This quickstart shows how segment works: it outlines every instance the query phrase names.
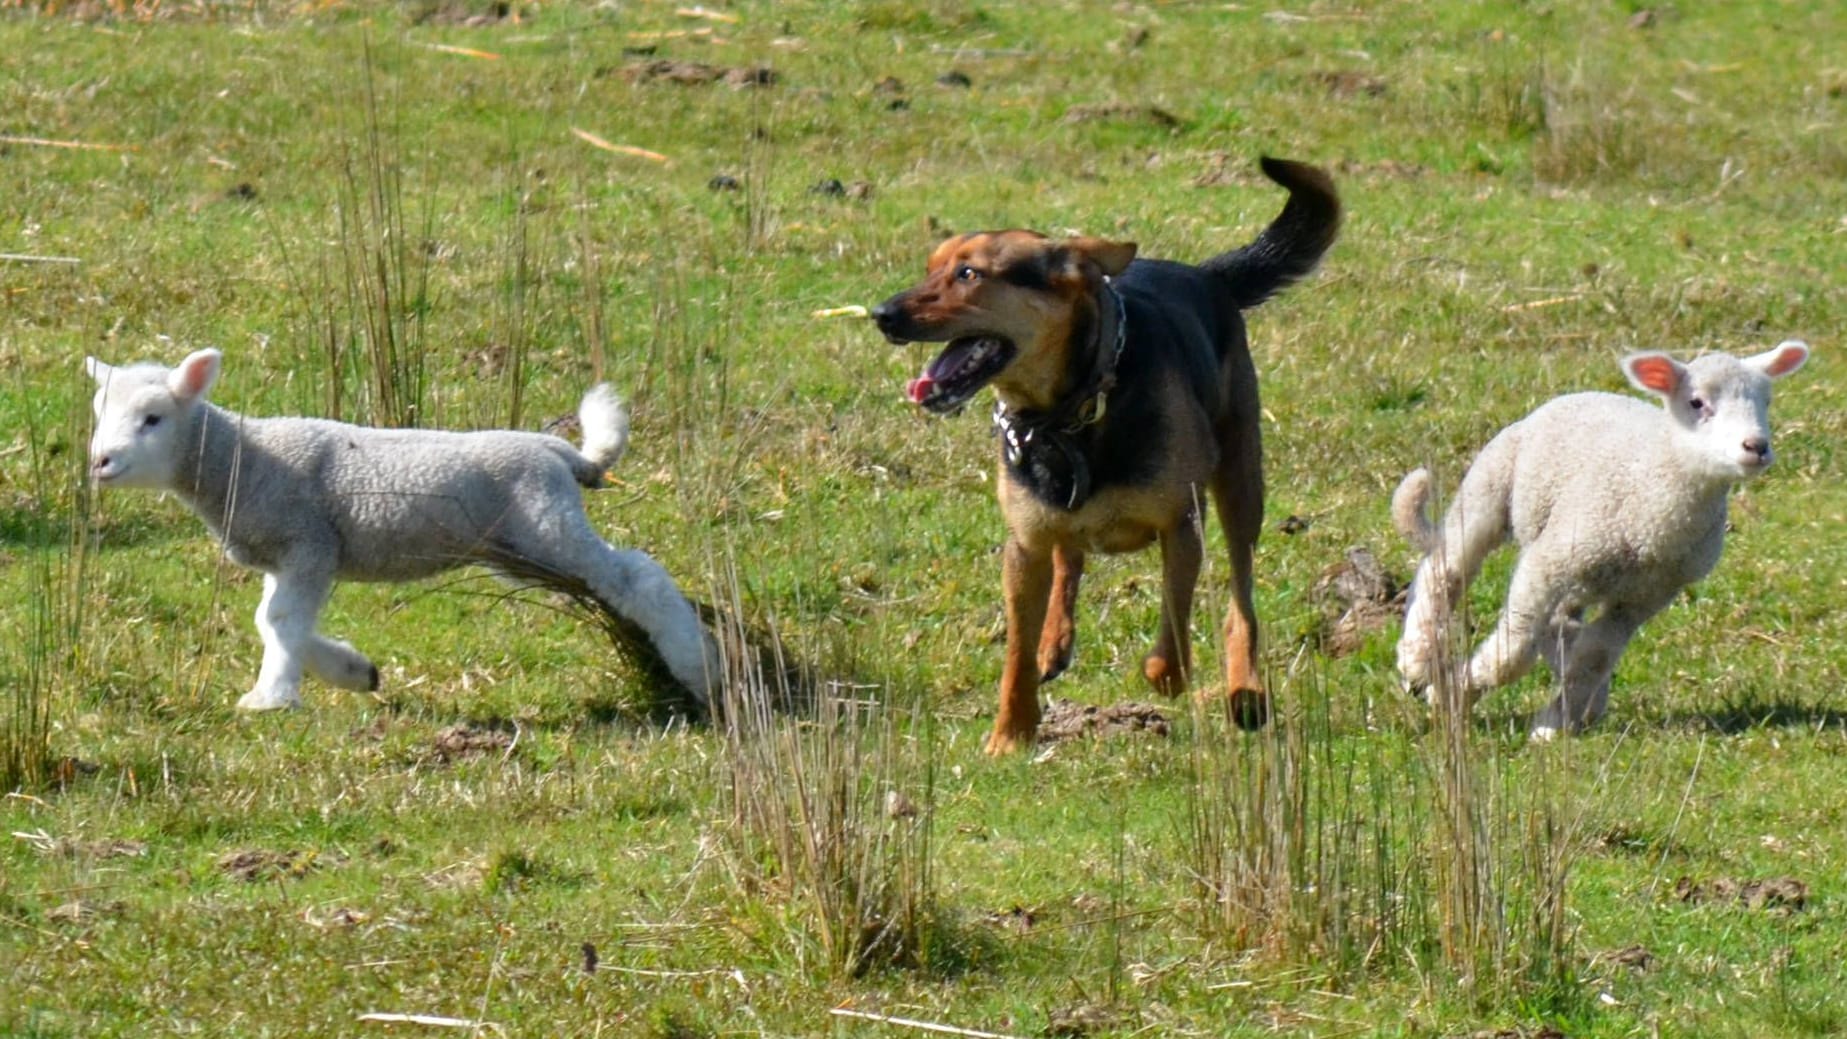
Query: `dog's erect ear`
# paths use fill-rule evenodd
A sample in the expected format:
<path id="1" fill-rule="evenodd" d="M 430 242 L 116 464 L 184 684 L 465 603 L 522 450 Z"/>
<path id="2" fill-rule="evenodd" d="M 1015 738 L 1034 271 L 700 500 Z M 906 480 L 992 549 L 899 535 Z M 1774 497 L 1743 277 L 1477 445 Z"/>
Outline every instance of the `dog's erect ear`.
<path id="1" fill-rule="evenodd" d="M 1078 259 L 1087 260 L 1096 265 L 1105 276 L 1118 276 L 1135 258 L 1137 250 L 1136 242 L 1118 242 L 1087 236 L 1067 239 L 1063 244 Z"/>

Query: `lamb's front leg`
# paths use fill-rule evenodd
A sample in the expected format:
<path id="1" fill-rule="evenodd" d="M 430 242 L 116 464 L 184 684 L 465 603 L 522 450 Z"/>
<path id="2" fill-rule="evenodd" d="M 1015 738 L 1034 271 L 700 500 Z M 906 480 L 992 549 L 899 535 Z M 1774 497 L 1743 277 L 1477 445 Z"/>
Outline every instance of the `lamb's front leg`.
<path id="1" fill-rule="evenodd" d="M 1669 596 L 1658 602 L 1618 604 L 1607 607 L 1595 621 L 1583 627 L 1571 644 L 1558 676 L 1560 692 L 1533 720 L 1530 736 L 1535 741 L 1548 741 L 1562 733 L 1574 734 L 1594 724 L 1606 713 L 1614 669 L 1627 645 L 1644 622 L 1673 598 Z"/>
<path id="2" fill-rule="evenodd" d="M 315 573 L 265 574 L 263 595 L 254 619 L 265 649 L 257 684 L 236 703 L 244 710 L 272 710 L 299 706 L 302 702 L 300 691 L 303 673 L 315 651 L 315 623 L 331 589 L 331 576 Z"/>
<path id="3" fill-rule="evenodd" d="M 308 673 L 337 687 L 354 691 L 371 692 L 379 689 L 379 672 L 375 665 L 349 643 L 315 633 L 310 643 L 305 662 Z"/>

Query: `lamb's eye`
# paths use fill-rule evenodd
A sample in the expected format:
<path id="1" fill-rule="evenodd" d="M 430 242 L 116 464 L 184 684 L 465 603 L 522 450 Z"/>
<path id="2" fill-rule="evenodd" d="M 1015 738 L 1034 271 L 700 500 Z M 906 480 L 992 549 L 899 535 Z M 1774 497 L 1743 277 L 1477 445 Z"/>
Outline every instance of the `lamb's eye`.
<path id="1" fill-rule="evenodd" d="M 955 274 L 956 279 L 960 281 L 975 281 L 982 277 L 980 273 L 972 267 L 967 265 L 959 266 Z"/>
<path id="2" fill-rule="evenodd" d="M 1707 410 L 1707 406 L 1703 399 L 1696 397 L 1691 397 L 1688 402 L 1689 409 L 1696 415 L 1701 415 L 1705 414 Z"/>
<path id="3" fill-rule="evenodd" d="M 142 424 L 142 429 L 151 429 L 159 425 L 162 417 L 157 414 L 151 414 L 144 417 Z"/>

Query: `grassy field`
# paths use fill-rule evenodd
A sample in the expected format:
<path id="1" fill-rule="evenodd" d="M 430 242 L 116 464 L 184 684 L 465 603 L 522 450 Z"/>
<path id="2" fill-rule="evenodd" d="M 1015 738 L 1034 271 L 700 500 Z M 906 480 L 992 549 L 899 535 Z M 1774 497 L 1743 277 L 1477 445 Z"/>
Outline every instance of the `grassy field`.
<path id="1" fill-rule="evenodd" d="M 446 1015 L 485 1035 L 925 1035 L 832 1008 L 1006 1035 L 1823 1036 L 1847 1031 L 1847 836 L 1843 488 L 1847 387 L 1834 373 L 1847 296 L 1847 20 L 1833 4 L 1327 4 L 903 2 L 676 4 L 0 3 L 0 727 L 16 784 L 0 808 L 0 1033 L 36 1036 L 459 1034 L 362 1020 L 365 1013 Z M 999 519 L 983 405 L 945 422 L 902 401 L 925 348 L 892 349 L 863 321 L 809 315 L 904 288 L 946 232 L 1012 225 L 1134 239 L 1145 255 L 1196 260 L 1249 240 L 1283 202 L 1254 163 L 1267 152 L 1330 167 L 1350 216 L 1321 274 L 1251 315 L 1271 486 L 1257 597 L 1281 723 L 1252 738 L 1170 703 L 1171 734 L 1073 742 L 1001 762 L 981 756 L 1000 666 Z M 86 356 L 170 361 L 209 344 L 228 356 L 215 400 L 236 410 L 442 427 L 539 426 L 606 377 L 633 403 L 634 446 L 589 510 L 611 541 L 650 550 L 700 598 L 728 603 L 831 680 L 818 714 L 772 715 L 728 729 L 690 722 L 588 623 L 480 579 L 339 589 L 323 624 L 379 661 L 386 684 L 375 697 L 310 686 L 305 711 L 252 717 L 233 711 L 261 655 L 250 617 L 260 589 L 174 500 L 85 489 Z M 1432 726 L 1397 689 L 1390 625 L 1335 657 L 1319 578 L 1358 545 L 1403 579 L 1414 560 L 1387 520 L 1388 493 L 1410 467 L 1433 464 L 1448 487 L 1491 433 L 1555 393 L 1625 385 L 1614 361 L 1629 349 L 1756 351 L 1794 335 L 1816 347 L 1809 367 L 1777 388 L 1777 467 L 1736 498 L 1726 557 L 1713 576 L 1647 627 L 1621 663 L 1610 718 L 1583 739 L 1529 747 L 1523 717 L 1549 697 L 1543 672 L 1485 702 L 1467 727 Z M 1085 582 L 1077 665 L 1047 692 L 1098 706 L 1148 698 L 1136 666 L 1157 626 L 1153 554 L 1096 562 Z M 1210 548 L 1195 643 L 1210 674 L 1226 576 Z M 1508 571 L 1498 556 L 1472 595 L 1474 614 L 1492 618 Z M 1727 885 L 1766 881 L 1783 897 L 1735 897 Z"/>

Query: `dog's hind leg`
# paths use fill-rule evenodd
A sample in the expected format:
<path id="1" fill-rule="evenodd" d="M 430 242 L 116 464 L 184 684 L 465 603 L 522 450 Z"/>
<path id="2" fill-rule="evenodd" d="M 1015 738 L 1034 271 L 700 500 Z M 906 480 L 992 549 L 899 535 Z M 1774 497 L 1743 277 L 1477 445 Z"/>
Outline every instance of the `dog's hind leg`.
<path id="1" fill-rule="evenodd" d="M 1077 598 L 1085 562 L 1085 554 L 1074 548 L 1059 546 L 1054 549 L 1052 559 L 1053 568 L 1047 615 L 1039 645 L 1037 660 L 1041 683 L 1052 681 L 1069 667 L 1073 658 Z"/>
<path id="2" fill-rule="evenodd" d="M 1143 662 L 1144 676 L 1163 695 L 1173 696 L 1185 691 L 1191 672 L 1190 621 L 1194 592 L 1203 557 L 1203 540 L 1197 507 L 1188 509 L 1172 529 L 1160 535 L 1163 569 L 1163 606 L 1161 626 L 1156 645 Z"/>
<path id="3" fill-rule="evenodd" d="M 1246 730 L 1262 726 L 1268 719 L 1268 701 L 1258 667 L 1258 624 L 1254 603 L 1254 552 L 1263 522 L 1264 500 L 1260 434 L 1253 400 L 1249 422 L 1233 420 L 1219 437 L 1224 456 L 1212 482 L 1212 494 L 1229 550 L 1232 581 L 1232 603 L 1223 628 L 1227 704 L 1233 721 Z"/>
<path id="4" fill-rule="evenodd" d="M 1053 560 L 1051 550 L 1029 548 L 1010 534 L 1003 551 L 1003 588 L 1007 630 L 1006 652 L 995 724 L 984 749 L 990 756 L 1004 755 L 1032 743 L 1042 714 L 1038 699 L 1039 667 L 1034 651 L 1041 641 L 1053 584 Z"/>

